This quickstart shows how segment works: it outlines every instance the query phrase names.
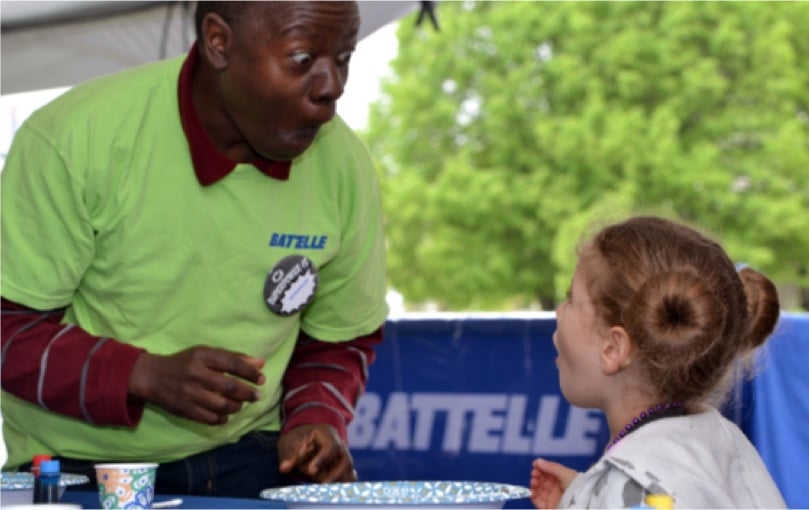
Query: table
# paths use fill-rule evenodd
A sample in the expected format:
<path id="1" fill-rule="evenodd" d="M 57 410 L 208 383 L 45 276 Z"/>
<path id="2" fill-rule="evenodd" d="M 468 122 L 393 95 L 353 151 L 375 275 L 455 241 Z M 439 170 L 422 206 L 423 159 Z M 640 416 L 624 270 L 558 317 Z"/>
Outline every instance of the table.
<path id="1" fill-rule="evenodd" d="M 234 498 L 198 496 L 190 496 L 156 495 L 153 502 L 158 502 L 178 498 L 182 499 L 182 505 L 173 508 L 198 509 L 271 509 L 288 508 L 283 503 L 260 499 Z M 63 495 L 61 503 L 70 504 L 79 504 L 86 509 L 96 509 L 100 508 L 97 491 L 84 491 L 68 490 Z"/>

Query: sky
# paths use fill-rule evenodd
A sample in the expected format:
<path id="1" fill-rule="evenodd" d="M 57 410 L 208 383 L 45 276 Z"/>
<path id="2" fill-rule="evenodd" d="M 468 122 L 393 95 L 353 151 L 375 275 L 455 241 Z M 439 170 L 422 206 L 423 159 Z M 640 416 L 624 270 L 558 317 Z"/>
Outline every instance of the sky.
<path id="1" fill-rule="evenodd" d="M 399 22 L 395 21 L 380 28 L 360 41 L 352 58 L 349 70 L 349 78 L 344 94 L 337 103 L 337 111 L 352 128 L 361 129 L 366 126 L 369 105 L 380 96 L 380 79 L 386 75 L 389 69 L 388 62 L 397 55 L 398 45 L 395 32 Z M 33 111 L 64 92 L 68 88 L 58 88 L 39 91 L 7 95 L 0 95 L 0 164 L 3 163 L 15 131 Z"/>
<path id="2" fill-rule="evenodd" d="M 394 22 L 382 27 L 359 42 L 349 68 L 349 79 L 343 96 L 338 100 L 337 107 L 338 112 L 352 128 L 361 129 L 366 126 L 368 109 L 369 104 L 378 99 L 380 92 L 380 80 L 388 74 L 389 69 L 388 62 L 397 55 L 398 43 L 395 33 L 399 22 Z"/>

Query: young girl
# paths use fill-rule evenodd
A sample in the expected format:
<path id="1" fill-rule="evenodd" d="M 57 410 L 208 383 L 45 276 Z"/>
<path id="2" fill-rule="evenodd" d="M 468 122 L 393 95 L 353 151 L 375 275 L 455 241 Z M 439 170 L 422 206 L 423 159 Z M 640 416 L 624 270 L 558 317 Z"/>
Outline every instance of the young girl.
<path id="1" fill-rule="evenodd" d="M 706 403 L 718 401 L 731 385 L 736 361 L 763 343 L 775 327 L 780 311 L 776 289 L 769 279 L 748 267 L 738 272 L 722 247 L 690 228 L 656 217 L 639 217 L 605 228 L 583 247 L 568 299 L 557 308 L 557 328 L 553 340 L 558 353 L 557 362 L 562 392 L 574 406 L 600 409 L 605 413 L 612 436 L 601 459 L 583 474 L 544 459 L 534 460 L 531 477 L 532 502 L 539 508 L 615 508 L 642 505 L 647 494 L 668 494 L 676 508 L 782 508 L 786 505 L 757 452 L 738 427 Z"/>

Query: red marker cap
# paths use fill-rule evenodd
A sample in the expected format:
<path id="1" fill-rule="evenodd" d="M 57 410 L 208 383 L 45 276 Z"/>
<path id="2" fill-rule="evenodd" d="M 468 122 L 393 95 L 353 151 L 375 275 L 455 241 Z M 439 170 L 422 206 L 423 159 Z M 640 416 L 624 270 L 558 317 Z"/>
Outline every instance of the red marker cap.
<path id="1" fill-rule="evenodd" d="M 34 456 L 32 462 L 31 471 L 36 478 L 39 474 L 40 470 L 40 464 L 44 461 L 52 460 L 51 455 L 45 454 L 39 454 Z"/>

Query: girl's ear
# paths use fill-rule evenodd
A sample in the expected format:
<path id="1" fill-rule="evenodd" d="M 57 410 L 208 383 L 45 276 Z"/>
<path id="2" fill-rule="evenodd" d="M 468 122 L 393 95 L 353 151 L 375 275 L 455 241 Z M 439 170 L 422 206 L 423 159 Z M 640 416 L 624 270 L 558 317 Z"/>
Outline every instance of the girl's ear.
<path id="1" fill-rule="evenodd" d="M 632 342 L 626 330 L 621 326 L 613 326 L 608 331 L 602 344 L 601 359 L 601 363 L 602 371 L 607 375 L 613 375 L 628 367 L 631 363 Z"/>

